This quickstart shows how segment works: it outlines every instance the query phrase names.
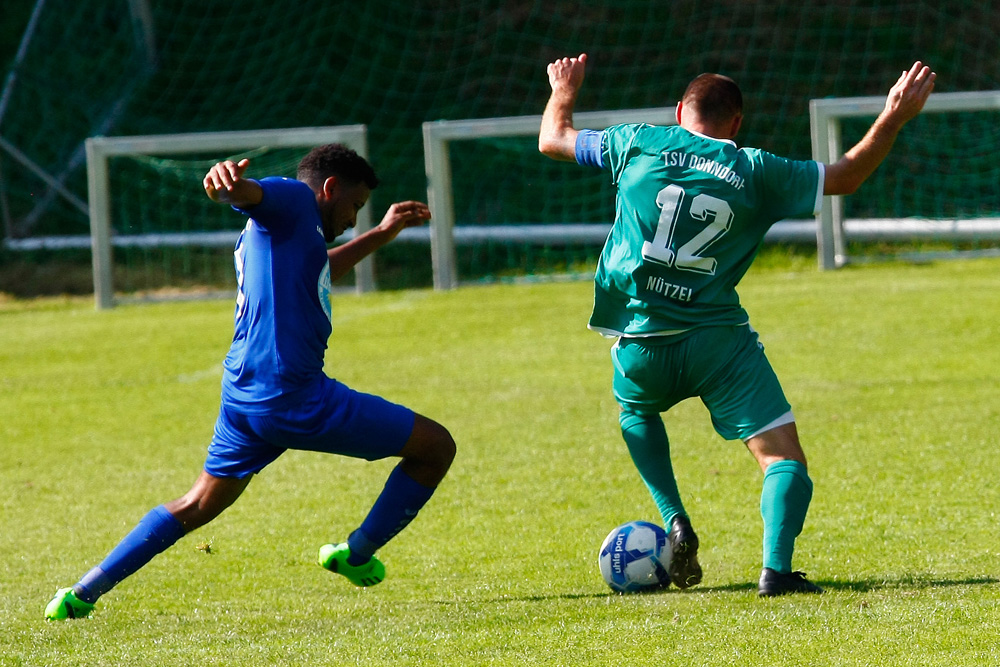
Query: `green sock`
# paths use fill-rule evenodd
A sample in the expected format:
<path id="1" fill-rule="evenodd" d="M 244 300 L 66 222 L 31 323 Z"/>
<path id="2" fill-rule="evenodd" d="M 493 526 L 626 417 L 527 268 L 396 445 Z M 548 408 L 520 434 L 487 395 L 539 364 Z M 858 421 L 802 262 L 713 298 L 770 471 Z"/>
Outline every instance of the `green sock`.
<path id="1" fill-rule="evenodd" d="M 812 495 L 813 486 L 804 464 L 793 460 L 783 460 L 771 464 L 766 469 L 762 488 L 760 509 L 764 524 L 763 553 L 763 566 L 785 573 L 792 571 L 791 563 L 795 540 L 801 531 Z"/>
<path id="2" fill-rule="evenodd" d="M 686 515 L 681 500 L 671 463 L 668 438 L 661 418 L 655 414 L 646 415 L 625 411 L 619 413 L 623 437 L 628 447 L 632 459 L 640 475 L 650 492 L 668 531 L 670 527 L 670 522 L 676 514 Z"/>

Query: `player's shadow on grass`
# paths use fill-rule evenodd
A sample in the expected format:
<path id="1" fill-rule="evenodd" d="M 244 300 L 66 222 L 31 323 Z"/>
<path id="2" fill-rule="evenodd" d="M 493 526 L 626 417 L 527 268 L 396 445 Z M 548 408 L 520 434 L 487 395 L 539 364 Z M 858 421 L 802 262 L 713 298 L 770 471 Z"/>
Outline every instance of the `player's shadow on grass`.
<path id="1" fill-rule="evenodd" d="M 544 602 L 556 600 L 602 599 L 616 594 L 609 591 L 608 593 L 567 593 L 547 595 L 504 595 L 480 601 L 482 602 L 489 603 L 514 602 Z M 435 604 L 444 605 L 461 605 L 466 603 L 460 600 L 437 600 Z M 647 595 L 651 593 L 642 593 L 642 595 Z"/>
<path id="2" fill-rule="evenodd" d="M 863 593 L 884 590 L 916 590 L 964 586 L 988 585 L 1000 583 L 1000 578 L 984 576 L 961 579 L 943 578 L 919 575 L 904 575 L 894 578 L 885 577 L 847 581 L 834 581 L 818 579 L 811 579 L 818 585 L 828 592 L 856 592 Z M 757 582 L 746 582 L 715 586 L 698 586 L 681 592 L 674 588 L 653 592 L 652 594 L 697 592 L 705 593 L 714 592 L 730 592 L 757 591 Z"/>
<path id="3" fill-rule="evenodd" d="M 896 578 L 884 577 L 851 581 L 817 581 L 819 585 L 830 591 L 870 592 L 884 590 L 917 590 L 943 588 L 959 586 L 967 586 L 988 585 L 1000 583 L 1000 578 L 985 576 L 963 578 L 942 578 L 920 575 L 904 575 Z"/>
<path id="4" fill-rule="evenodd" d="M 896 578 L 884 577 L 853 581 L 825 581 L 819 578 L 813 581 L 829 592 L 850 592 L 865 593 L 883 590 L 917 590 L 963 586 L 990 585 L 1000 583 L 1000 579 L 986 576 L 957 579 L 915 575 L 907 575 Z M 682 591 L 672 586 L 668 588 L 625 594 L 626 597 L 637 596 L 641 597 L 698 594 L 706 594 L 716 592 L 756 592 L 757 582 L 742 582 L 716 586 L 696 586 Z M 598 593 L 567 593 L 547 595 L 502 596 L 491 599 L 486 602 L 544 602 L 556 600 L 601 599 L 620 595 L 609 591 Z M 437 601 L 441 604 L 461 604 L 456 601 Z"/>

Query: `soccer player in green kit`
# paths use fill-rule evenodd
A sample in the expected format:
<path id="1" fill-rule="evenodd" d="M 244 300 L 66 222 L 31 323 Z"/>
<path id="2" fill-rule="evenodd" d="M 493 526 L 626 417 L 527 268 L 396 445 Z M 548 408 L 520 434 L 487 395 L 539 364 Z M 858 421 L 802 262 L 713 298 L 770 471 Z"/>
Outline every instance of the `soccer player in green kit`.
<path id="1" fill-rule="evenodd" d="M 794 542 L 803 527 L 813 487 L 790 407 L 734 289 L 751 264 L 769 227 L 780 219 L 814 216 L 824 195 L 852 194 L 884 160 L 902 127 L 920 112 L 934 86 L 935 74 L 919 61 L 902 73 L 888 94 L 885 107 L 862 140 L 834 164 L 790 160 L 753 148 L 738 148 L 733 140 L 742 124 L 742 92 L 732 79 L 716 74 L 701 74 L 690 83 L 676 109 L 678 126 L 620 125 L 598 131 L 574 129 L 572 115 L 588 57 L 583 54 L 547 65 L 551 94 L 540 125 L 539 150 L 548 157 L 606 169 L 617 188 L 616 219 L 601 256 L 595 278 L 595 300 L 589 328 L 617 339 L 611 351 L 614 370 L 613 390 L 620 407 L 621 429 L 632 458 L 659 509 L 669 536 L 671 581 L 681 589 L 700 583 L 703 573 L 697 557 L 699 543 L 683 505 L 671 465 L 668 437 L 660 414 L 686 398 L 699 396 L 709 410 L 716 431 L 726 439 L 742 439 L 764 473 L 760 507 L 764 525 L 762 570 L 757 594 L 767 597 L 791 593 L 819 593 L 823 590 L 791 567 Z"/>

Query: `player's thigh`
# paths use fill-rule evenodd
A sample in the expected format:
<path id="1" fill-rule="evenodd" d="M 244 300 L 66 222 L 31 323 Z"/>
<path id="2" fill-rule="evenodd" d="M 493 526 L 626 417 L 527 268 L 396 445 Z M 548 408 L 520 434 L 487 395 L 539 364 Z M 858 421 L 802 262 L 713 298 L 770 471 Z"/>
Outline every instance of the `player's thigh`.
<path id="1" fill-rule="evenodd" d="M 669 343 L 664 339 L 642 339 L 621 337 L 612 348 L 611 353 L 614 372 L 613 381 L 613 393 L 622 410 L 643 414 L 650 414 L 664 412 L 677 403 L 693 395 L 679 381 L 682 377 L 683 356 L 680 343 Z"/>
<path id="2" fill-rule="evenodd" d="M 691 365 L 701 378 L 697 391 L 712 416 L 713 425 L 718 433 L 726 439 L 747 439 L 790 414 L 791 409 L 778 379 L 760 344 L 756 333 L 749 326 L 714 328 L 698 341 L 698 349 L 702 351 L 703 361 Z"/>
<path id="3" fill-rule="evenodd" d="M 356 391 L 334 380 L 327 380 L 317 395 L 294 409 L 267 415 L 258 420 L 258 432 L 269 441 L 284 448 L 337 454 L 370 460 L 375 460 L 397 455 L 410 438 L 415 422 L 415 413 L 410 409 L 377 396 Z"/>
<path id="4" fill-rule="evenodd" d="M 205 472 L 215 477 L 241 479 L 257 473 L 280 456 L 285 449 L 275 445 L 256 432 L 253 417 L 231 410 L 222 404 L 204 465 Z"/>

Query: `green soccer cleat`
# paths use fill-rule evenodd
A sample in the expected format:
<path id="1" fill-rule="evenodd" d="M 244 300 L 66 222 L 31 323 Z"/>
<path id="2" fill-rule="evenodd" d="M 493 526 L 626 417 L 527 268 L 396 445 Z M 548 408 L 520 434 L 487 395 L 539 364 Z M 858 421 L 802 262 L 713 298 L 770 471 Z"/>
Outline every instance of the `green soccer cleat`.
<path id="1" fill-rule="evenodd" d="M 385 577 L 385 568 L 382 562 L 373 556 L 364 564 L 356 566 L 348 564 L 347 560 L 350 555 L 350 549 L 347 543 L 337 544 L 326 544 L 319 549 L 318 563 L 325 569 L 342 575 L 349 579 L 354 585 L 361 587 L 369 587 L 380 583 Z"/>
<path id="2" fill-rule="evenodd" d="M 53 598 L 47 605 L 45 609 L 45 618 L 48 620 L 62 620 L 76 618 L 83 618 L 88 616 L 94 608 L 95 604 L 82 601 L 77 598 L 72 588 L 64 588 L 58 590 Z"/>

